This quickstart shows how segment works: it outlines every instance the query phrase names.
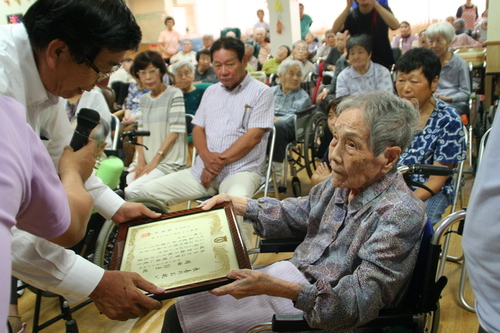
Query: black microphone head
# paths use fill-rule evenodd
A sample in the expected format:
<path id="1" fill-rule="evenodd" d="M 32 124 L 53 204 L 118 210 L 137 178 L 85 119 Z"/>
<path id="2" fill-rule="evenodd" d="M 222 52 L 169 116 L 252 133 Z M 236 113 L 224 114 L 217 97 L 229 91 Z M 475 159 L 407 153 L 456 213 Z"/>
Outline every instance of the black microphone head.
<path id="1" fill-rule="evenodd" d="M 77 124 L 86 128 L 92 129 L 96 127 L 99 123 L 100 119 L 100 114 L 96 111 L 92 109 L 84 108 L 82 108 L 77 115 Z"/>

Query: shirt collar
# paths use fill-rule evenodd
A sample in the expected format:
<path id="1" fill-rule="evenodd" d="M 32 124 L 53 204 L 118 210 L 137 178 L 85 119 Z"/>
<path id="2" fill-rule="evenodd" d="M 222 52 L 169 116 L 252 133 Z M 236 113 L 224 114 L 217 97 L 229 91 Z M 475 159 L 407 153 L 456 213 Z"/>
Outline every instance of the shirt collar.
<path id="1" fill-rule="evenodd" d="M 352 78 L 361 77 L 369 77 L 374 75 L 374 65 L 372 61 L 370 60 L 369 59 L 370 66 L 367 72 L 363 75 L 359 74 L 353 67 L 352 69 L 354 73 L 352 76 L 354 77 Z"/>
<path id="2" fill-rule="evenodd" d="M 222 87 L 229 92 L 235 92 L 244 89 L 250 82 L 253 79 L 248 71 L 246 71 L 246 74 L 242 82 L 234 89 L 232 91 L 229 89 L 223 84 L 219 82 L 219 83 L 221 86 Z"/>

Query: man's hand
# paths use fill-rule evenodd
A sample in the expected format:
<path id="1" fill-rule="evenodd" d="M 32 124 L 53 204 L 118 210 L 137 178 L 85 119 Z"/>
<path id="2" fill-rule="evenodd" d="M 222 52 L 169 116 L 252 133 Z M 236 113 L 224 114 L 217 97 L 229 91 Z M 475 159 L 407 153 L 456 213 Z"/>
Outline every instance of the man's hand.
<path id="1" fill-rule="evenodd" d="M 158 301 L 146 296 L 144 292 L 140 291 L 139 288 L 149 293 L 161 293 L 165 290 L 145 280 L 137 273 L 117 271 L 106 271 L 101 280 L 89 297 L 93 300 L 98 310 L 111 319 L 116 320 L 124 321 L 128 319 L 146 315 L 149 310 L 159 310 L 163 305 Z"/>
<path id="2" fill-rule="evenodd" d="M 216 174 L 211 174 L 213 173 L 209 172 L 207 168 L 204 168 L 201 175 L 201 183 L 204 188 L 207 189 L 209 188 L 213 179 L 215 178 Z"/>
<path id="3" fill-rule="evenodd" d="M 203 156 L 202 157 L 204 164 L 205 168 L 212 174 L 217 175 L 221 172 L 225 165 L 224 163 L 225 157 L 219 153 L 208 152 L 208 153 Z"/>
<path id="4" fill-rule="evenodd" d="M 58 171 L 62 179 L 66 174 L 77 173 L 80 177 L 84 183 L 92 173 L 95 164 L 95 160 L 93 155 L 97 145 L 96 141 L 89 139 L 88 143 L 83 147 L 77 151 L 73 151 L 73 149 L 69 146 L 65 147 L 58 164 Z"/>
<path id="5" fill-rule="evenodd" d="M 233 283 L 214 289 L 209 292 L 217 296 L 230 295 L 237 299 L 258 295 L 267 295 L 288 298 L 292 300 L 297 300 L 300 289 L 300 285 L 276 278 L 267 274 L 254 270 L 245 269 L 241 270 L 234 270 L 228 273 L 226 277 L 237 280 Z"/>
<path id="6" fill-rule="evenodd" d="M 157 218 L 162 214 L 156 213 L 152 211 L 142 204 L 133 202 L 125 202 L 112 217 L 112 221 L 116 224 L 120 224 L 120 223 L 128 221 L 137 217 L 145 216 L 151 218 Z"/>
<path id="7" fill-rule="evenodd" d="M 346 5 L 347 8 L 351 8 L 353 4 L 353 0 L 346 0 L 347 7 Z"/>

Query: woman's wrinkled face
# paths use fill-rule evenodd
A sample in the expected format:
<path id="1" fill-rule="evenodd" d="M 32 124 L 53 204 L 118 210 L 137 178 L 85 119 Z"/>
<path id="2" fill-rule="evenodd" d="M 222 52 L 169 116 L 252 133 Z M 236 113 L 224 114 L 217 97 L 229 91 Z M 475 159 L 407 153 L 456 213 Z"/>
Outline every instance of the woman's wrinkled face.
<path id="1" fill-rule="evenodd" d="M 349 54 L 348 59 L 353 68 L 357 70 L 360 69 L 365 68 L 368 64 L 370 60 L 371 56 L 371 53 L 370 53 L 363 47 L 359 45 L 355 45 L 349 50 Z"/>
<path id="2" fill-rule="evenodd" d="M 440 57 L 444 56 L 444 54 L 448 51 L 450 43 L 446 39 L 443 35 L 439 34 L 432 37 L 428 37 L 427 41 L 430 49 L 437 55 Z"/>
<path id="3" fill-rule="evenodd" d="M 302 61 L 306 60 L 306 59 L 308 55 L 307 44 L 304 42 L 300 42 L 298 43 L 297 43 L 292 52 L 293 57 L 295 60 Z"/>
<path id="4" fill-rule="evenodd" d="M 364 113 L 361 109 L 353 108 L 342 112 L 333 126 L 333 138 L 330 144 L 329 151 L 329 160 L 332 171 L 332 182 L 335 187 L 346 188 L 360 192 L 366 188 L 385 174 L 383 159 L 375 156 L 371 150 L 370 145 L 370 132 L 363 115 Z"/>
<path id="5" fill-rule="evenodd" d="M 282 90 L 288 92 L 296 90 L 300 88 L 302 80 L 302 72 L 300 67 L 296 65 L 295 65 L 288 67 L 288 68 L 284 75 L 280 75 L 281 85 L 282 83 Z"/>
<path id="6" fill-rule="evenodd" d="M 174 76 L 175 76 L 176 87 L 184 91 L 189 89 L 191 86 L 194 79 L 194 75 L 192 71 L 190 70 L 188 66 L 183 66 L 177 70 Z"/>
<path id="7" fill-rule="evenodd" d="M 137 73 L 143 87 L 153 91 L 158 89 L 162 83 L 162 75 L 159 68 L 155 67 L 152 63 L 149 63 L 147 67 L 144 69 L 140 70 L 139 69 Z"/>

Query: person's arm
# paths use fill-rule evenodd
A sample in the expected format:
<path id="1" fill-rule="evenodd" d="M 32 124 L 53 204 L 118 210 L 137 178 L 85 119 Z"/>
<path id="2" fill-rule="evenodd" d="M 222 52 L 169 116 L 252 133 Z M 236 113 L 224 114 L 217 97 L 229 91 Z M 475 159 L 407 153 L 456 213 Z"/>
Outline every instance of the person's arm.
<path id="1" fill-rule="evenodd" d="M 139 287 L 150 293 L 161 293 L 164 289 L 155 286 L 133 273 L 116 271 L 107 271 L 77 255 L 71 250 L 67 250 L 57 245 L 16 228 L 12 228 L 12 234 L 13 238 L 11 254 L 12 262 L 12 275 L 37 288 L 50 291 L 62 296 L 72 302 L 79 302 L 90 296 L 100 311 L 110 318 L 123 320 L 145 315 L 145 309 L 151 310 L 161 308 L 161 303 L 150 299 L 136 288 Z"/>
<path id="2" fill-rule="evenodd" d="M 140 174 L 137 175 L 136 178 L 140 177 L 149 173 L 157 167 L 163 159 L 168 152 L 172 147 L 179 136 L 179 133 L 171 132 L 167 134 L 167 135 L 161 145 L 158 153 L 154 156 L 152 160 L 147 163 L 142 170 Z M 142 156 L 144 156 L 144 150 L 140 149 L 142 152 Z M 144 147 L 139 147 L 142 148 Z"/>
<path id="3" fill-rule="evenodd" d="M 89 220 L 93 205 L 93 200 L 90 194 L 86 190 L 84 186 L 85 180 L 91 175 L 95 161 L 93 158 L 93 154 L 96 148 L 96 142 L 90 139 L 88 144 L 74 153 L 71 147 L 66 147 L 59 161 L 59 174 L 65 191 L 67 196 L 71 217 L 71 223 L 68 228 L 64 233 L 57 237 L 49 239 L 51 241 L 59 245 L 66 247 L 72 246 L 79 242 L 85 235 L 88 220 Z"/>
<path id="4" fill-rule="evenodd" d="M 193 143 L 196 149 L 198 154 L 203 161 L 205 167 L 212 175 L 217 175 L 221 172 L 224 165 L 221 159 L 217 158 L 220 154 L 209 151 L 207 144 L 206 137 L 205 128 L 197 125 L 195 125 L 192 132 L 193 138 Z"/>
<path id="5" fill-rule="evenodd" d="M 376 89 L 374 90 L 384 90 L 389 92 L 393 92 L 394 90 L 394 86 L 393 84 L 391 75 L 388 69 L 380 65 L 379 64 L 376 68 L 377 77 L 376 82 Z M 371 65 L 373 66 L 376 64 L 372 63 Z"/>
<path id="6" fill-rule="evenodd" d="M 449 176 L 429 176 L 428 181 L 423 184 L 433 191 L 434 193 L 438 193 L 441 189 L 445 183 Z M 428 199 L 432 196 L 430 192 L 423 188 L 417 188 L 414 192 L 418 198 L 424 201 Z M 444 163 L 434 162 L 433 165 L 440 166 L 446 166 L 452 169 L 455 164 L 453 163 Z"/>
<path id="7" fill-rule="evenodd" d="M 400 23 L 399 22 L 392 12 L 387 9 L 375 0 L 372 0 L 374 4 L 374 8 L 380 15 L 380 16 L 384 21 L 392 30 L 396 30 L 400 27 Z"/>
<path id="8" fill-rule="evenodd" d="M 347 74 L 347 68 L 346 71 L 341 72 L 336 81 L 336 96 L 338 97 L 345 96 L 350 94 L 347 79 L 346 80 Z"/>
<path id="9" fill-rule="evenodd" d="M 219 158 L 221 159 L 224 166 L 240 159 L 247 155 L 257 144 L 261 142 L 262 138 L 267 130 L 262 128 L 249 128 L 247 132 L 237 139 L 230 147 L 220 154 Z"/>
<path id="10" fill-rule="evenodd" d="M 289 282 L 255 270 L 244 269 L 242 270 L 234 270 L 228 273 L 227 278 L 237 280 L 230 284 L 212 290 L 209 292 L 217 296 L 230 295 L 237 299 L 239 299 L 250 296 L 263 295 L 267 295 L 277 297 L 287 298 L 293 301 L 297 300 L 300 289 L 300 284 Z"/>
<path id="11" fill-rule="evenodd" d="M 333 24 L 332 29 L 334 33 L 341 31 L 344 27 L 345 22 L 352 6 L 353 0 L 346 0 L 346 6 L 339 16 L 336 18 Z"/>
<path id="12" fill-rule="evenodd" d="M 391 47 L 394 48 L 399 48 L 399 44 L 402 37 L 400 36 L 402 35 L 396 35 L 396 37 L 395 35 L 391 44 Z"/>
<path id="13" fill-rule="evenodd" d="M 452 75 L 455 82 L 458 86 L 457 90 L 455 93 L 445 96 L 439 95 L 439 98 L 448 103 L 467 102 L 469 98 L 471 91 L 469 72 L 468 67 L 466 62 L 454 54 L 453 57 L 458 57 L 455 59 L 458 63 L 453 70 Z"/>

